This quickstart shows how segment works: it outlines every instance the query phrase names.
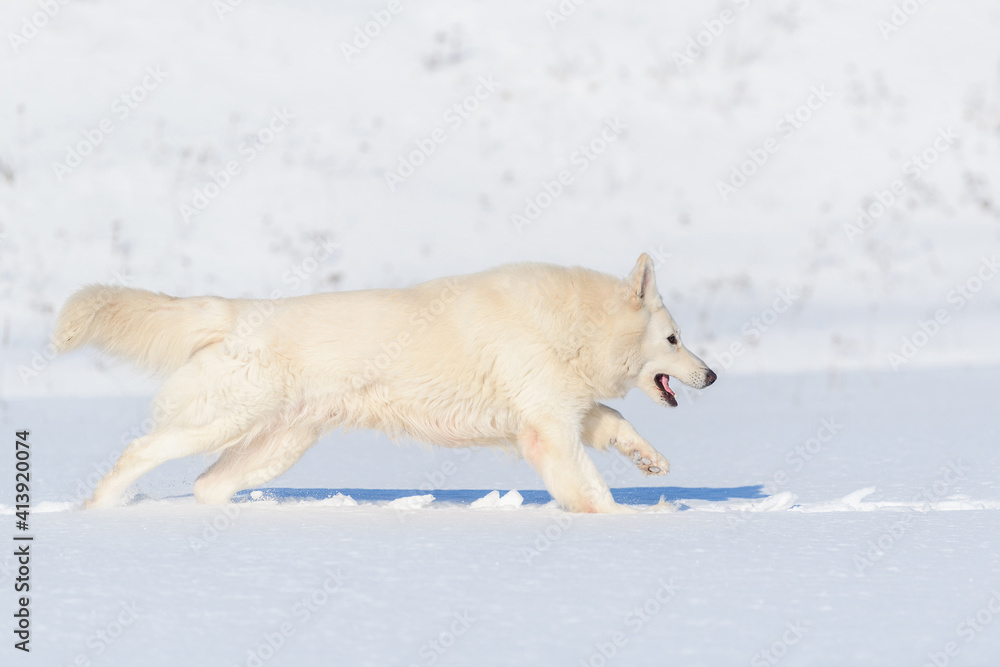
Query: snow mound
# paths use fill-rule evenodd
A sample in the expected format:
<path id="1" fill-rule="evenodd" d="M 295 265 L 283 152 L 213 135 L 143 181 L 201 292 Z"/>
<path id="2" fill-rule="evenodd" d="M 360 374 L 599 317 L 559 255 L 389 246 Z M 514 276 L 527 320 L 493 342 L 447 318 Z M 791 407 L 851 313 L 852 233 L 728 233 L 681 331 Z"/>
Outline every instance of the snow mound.
<path id="1" fill-rule="evenodd" d="M 426 508 L 435 500 L 434 496 L 430 494 L 425 495 L 411 496 L 396 499 L 389 502 L 386 507 L 394 509 L 406 509 L 413 510 Z"/>
<path id="2" fill-rule="evenodd" d="M 473 509 L 486 508 L 495 508 L 500 498 L 500 491 L 494 490 L 487 494 L 487 495 L 472 502 L 470 507 Z"/>
<path id="3" fill-rule="evenodd" d="M 298 505 L 313 507 L 353 507 L 358 506 L 358 502 L 348 495 L 339 493 L 328 498 L 317 500 L 301 500 Z"/>
<path id="4" fill-rule="evenodd" d="M 523 503 L 523 497 L 517 490 L 512 490 L 499 499 L 496 507 L 520 507 Z"/>
<path id="5" fill-rule="evenodd" d="M 742 512 L 776 512 L 788 510 L 795 505 L 797 498 L 796 494 L 786 491 L 753 502 L 733 503 L 721 503 L 717 502 L 702 504 L 687 503 L 689 508 L 693 510 L 719 512 L 735 511 Z"/>
<path id="6" fill-rule="evenodd" d="M 508 492 L 501 497 L 499 490 L 493 490 L 485 496 L 476 500 L 471 503 L 470 507 L 474 509 L 514 507 L 519 507 L 523 504 L 524 500 L 523 496 L 516 490 L 512 490 Z"/>

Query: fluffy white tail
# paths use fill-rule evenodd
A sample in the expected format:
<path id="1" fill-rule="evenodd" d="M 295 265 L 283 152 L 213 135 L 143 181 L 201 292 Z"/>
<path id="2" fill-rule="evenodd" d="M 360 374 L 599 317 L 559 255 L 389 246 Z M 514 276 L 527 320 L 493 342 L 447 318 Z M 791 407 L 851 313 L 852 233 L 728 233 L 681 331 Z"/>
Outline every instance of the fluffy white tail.
<path id="1" fill-rule="evenodd" d="M 179 298 L 143 290 L 116 286 L 92 285 L 80 290 L 71 296 L 60 312 L 52 341 L 59 352 L 66 352 L 88 344 L 95 346 L 114 356 L 128 359 L 154 372 L 167 372 L 179 368 L 199 349 L 224 339 L 234 325 L 236 318 L 236 303 L 217 297 Z"/>

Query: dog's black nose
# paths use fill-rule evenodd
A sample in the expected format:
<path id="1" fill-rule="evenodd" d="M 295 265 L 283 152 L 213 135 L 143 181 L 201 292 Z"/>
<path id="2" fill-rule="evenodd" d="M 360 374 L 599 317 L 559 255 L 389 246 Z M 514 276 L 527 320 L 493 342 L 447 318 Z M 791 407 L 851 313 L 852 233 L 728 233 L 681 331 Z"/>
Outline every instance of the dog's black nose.
<path id="1" fill-rule="evenodd" d="M 718 377 L 716 373 L 709 369 L 704 369 L 706 370 L 705 381 L 704 387 L 712 385 L 716 381 Z"/>

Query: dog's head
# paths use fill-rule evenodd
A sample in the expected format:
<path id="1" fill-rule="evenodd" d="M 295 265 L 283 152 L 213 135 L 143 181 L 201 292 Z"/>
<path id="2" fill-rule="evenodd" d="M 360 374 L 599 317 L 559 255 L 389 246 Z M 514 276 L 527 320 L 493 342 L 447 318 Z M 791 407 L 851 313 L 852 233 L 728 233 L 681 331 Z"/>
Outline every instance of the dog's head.
<path id="1" fill-rule="evenodd" d="M 668 382 L 674 378 L 689 386 L 700 389 L 709 386 L 717 379 L 717 375 L 699 358 L 689 351 L 682 342 L 679 328 L 673 318 L 664 306 L 657 291 L 652 260 L 647 254 L 643 252 L 629 276 L 624 281 L 624 295 L 629 306 L 648 315 L 648 323 L 641 342 L 641 367 L 635 384 L 658 403 L 673 407 L 678 406 L 675 394 Z"/>

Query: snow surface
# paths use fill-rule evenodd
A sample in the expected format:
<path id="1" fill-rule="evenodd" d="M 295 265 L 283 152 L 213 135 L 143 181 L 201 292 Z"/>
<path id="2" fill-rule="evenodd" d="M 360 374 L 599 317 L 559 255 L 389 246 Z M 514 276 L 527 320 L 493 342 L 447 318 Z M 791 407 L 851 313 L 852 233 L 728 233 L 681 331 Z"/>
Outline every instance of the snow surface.
<path id="1" fill-rule="evenodd" d="M 784 654 L 782 664 L 921 664 L 953 640 L 961 649 L 961 664 L 993 664 L 1000 653 L 999 626 L 983 623 L 968 643 L 956 628 L 992 605 L 1000 577 L 1000 448 L 996 448 L 994 369 L 824 375 L 736 375 L 669 411 L 636 394 L 617 405 L 673 462 L 669 483 L 642 476 L 620 455 L 594 455 L 622 501 L 636 503 L 637 515 L 573 516 L 545 503 L 537 478 L 524 462 L 483 450 L 427 450 L 363 433 L 327 437 L 283 477 L 225 507 L 198 506 L 189 486 L 205 462 L 192 459 L 171 463 L 140 480 L 133 505 L 108 511 L 80 511 L 76 499 L 89 492 L 88 474 L 112 453 L 107 443 L 143 419 L 143 401 L 125 398 L 11 400 L 2 412 L 4 430 L 31 424 L 36 485 L 34 581 L 35 647 L 30 664 L 71 664 L 80 654 L 96 665 L 254 665 L 252 651 L 268 656 L 268 636 L 282 647 L 262 664 L 585 664 L 620 631 L 625 640 L 608 664 L 746 664 L 770 649 Z M 95 633 L 114 632 L 124 605 L 136 605 L 135 620 L 108 646 Z M 811 441 L 825 421 L 837 426 L 828 442 Z M 0 561 L 8 591 L 15 565 L 8 553 Z M 9 505 L 0 511 L 0 525 L 14 523 Z M 430 641 L 451 644 L 438 660 Z M 6 476 L 0 490 L 12 497 Z"/>
<path id="2" fill-rule="evenodd" d="M 1000 293 L 991 271 L 1000 238 L 997 184 L 1000 179 L 1000 6 L 993 2 L 691 3 L 400 3 L 398 14 L 349 62 L 340 48 L 387 2 L 169 2 L 9 0 L 0 17 L 6 44 L 0 53 L 0 422 L 5 433 L 32 430 L 32 654 L 0 646 L 0 665 L 116 665 L 996 665 L 1000 660 L 1000 452 L 996 411 Z M 628 516 L 577 516 L 553 508 L 531 468 L 503 452 L 398 446 L 370 432 L 328 436 L 285 475 L 223 507 L 198 506 L 189 491 L 207 460 L 173 461 L 140 480 L 128 507 L 84 513 L 78 506 L 130 438 L 142 432 L 154 381 L 90 352 L 52 360 L 45 344 L 60 304 L 84 282 L 119 282 L 180 295 L 287 296 L 318 291 L 400 286 L 509 261 L 542 260 L 625 274 L 642 250 L 654 255 L 661 292 L 692 346 L 721 376 L 707 391 L 678 390 L 679 408 L 667 411 L 637 394 L 614 405 L 672 461 L 668 478 L 645 478 L 618 455 L 592 453 L 619 499 L 640 510 Z M 446 140 L 392 192 L 384 176 L 440 127 Z M 14 533 L 13 444 L 0 465 L 0 537 Z M 722 198 L 717 184 L 765 146 L 777 147 L 742 187 Z M 0 548 L 0 614 L 13 626 L 14 549 Z M 528 225 L 513 222 L 564 170 L 572 182 Z M 733 20 L 688 64 L 674 58 L 726 9 Z M 108 119 L 111 129 L 69 174 L 53 168 Z M 240 169 L 203 211 L 185 215 L 194 201 L 231 161 Z M 902 192 L 861 234 L 851 230 L 860 207 L 873 208 L 897 180 Z M 59 7 L 35 35 L 11 42 L 44 7 Z M 591 161 L 579 149 L 602 134 L 615 138 Z M 547 14 L 575 6 L 553 29 Z M 786 114 L 809 116 L 790 132 Z M 456 121 L 454 104 L 476 107 Z M 883 36 L 893 16 L 905 24 Z"/>

